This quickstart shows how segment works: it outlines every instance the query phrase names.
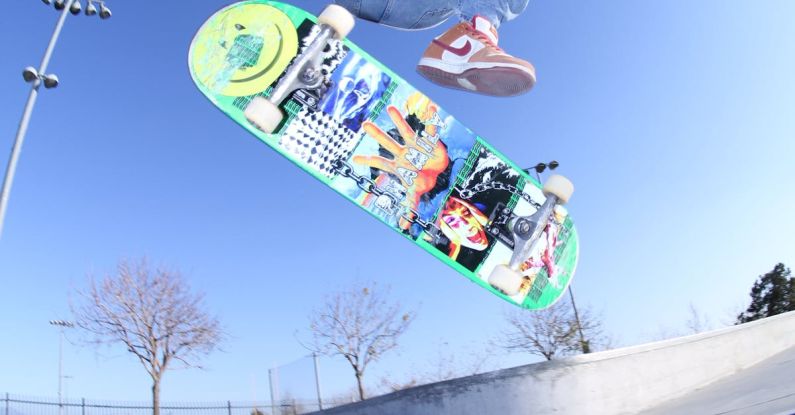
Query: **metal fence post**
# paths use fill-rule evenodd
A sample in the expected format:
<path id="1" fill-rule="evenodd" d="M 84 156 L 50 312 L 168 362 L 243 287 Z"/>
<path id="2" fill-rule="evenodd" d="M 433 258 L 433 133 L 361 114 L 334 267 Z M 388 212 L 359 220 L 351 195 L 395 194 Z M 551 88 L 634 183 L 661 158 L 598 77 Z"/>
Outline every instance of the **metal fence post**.
<path id="1" fill-rule="evenodd" d="M 227 403 L 228 415 L 232 415 L 231 401 L 228 400 Z"/>
<path id="2" fill-rule="evenodd" d="M 5 394 L 5 415 L 9 415 L 9 394 L 7 391 Z"/>
<path id="3" fill-rule="evenodd" d="M 85 415 L 85 408 L 86 410 L 85 403 L 85 398 L 81 398 L 81 415 Z"/>

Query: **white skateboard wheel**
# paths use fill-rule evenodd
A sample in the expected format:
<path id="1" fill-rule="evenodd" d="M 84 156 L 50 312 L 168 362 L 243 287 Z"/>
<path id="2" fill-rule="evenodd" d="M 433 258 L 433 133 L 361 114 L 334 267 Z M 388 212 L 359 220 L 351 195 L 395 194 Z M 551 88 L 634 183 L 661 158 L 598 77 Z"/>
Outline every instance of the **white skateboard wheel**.
<path id="1" fill-rule="evenodd" d="M 546 181 L 543 188 L 543 193 L 546 195 L 553 195 L 557 197 L 560 204 L 566 204 L 573 193 L 574 189 L 572 182 L 563 176 L 557 175 L 552 175 Z"/>
<path id="2" fill-rule="evenodd" d="M 335 37 L 337 39 L 343 39 L 351 32 L 355 24 L 355 18 L 348 10 L 338 5 L 332 4 L 326 7 L 318 17 L 318 23 L 328 25 L 336 32 Z"/>
<path id="3" fill-rule="evenodd" d="M 490 285 L 501 292 L 509 296 L 515 295 L 519 292 L 522 282 L 522 275 L 506 265 L 498 265 L 493 270 L 488 279 Z"/>
<path id="4" fill-rule="evenodd" d="M 244 112 L 246 119 L 257 128 L 266 133 L 271 134 L 275 131 L 284 118 L 282 111 L 277 105 L 264 98 L 257 96 L 249 103 Z"/>

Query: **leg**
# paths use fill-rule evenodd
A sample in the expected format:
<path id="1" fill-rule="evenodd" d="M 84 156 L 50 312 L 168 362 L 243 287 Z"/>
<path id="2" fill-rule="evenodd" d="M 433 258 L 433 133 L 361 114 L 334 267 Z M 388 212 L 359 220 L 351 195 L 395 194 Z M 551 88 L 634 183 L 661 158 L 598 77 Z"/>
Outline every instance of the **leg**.
<path id="1" fill-rule="evenodd" d="M 457 8 L 460 14 L 462 20 L 470 20 L 476 15 L 480 15 L 489 19 L 494 26 L 498 27 L 502 22 L 511 20 L 523 12 L 528 4 L 529 0 L 458 0 L 458 4 Z"/>
<path id="2" fill-rule="evenodd" d="M 353 14 L 360 18 L 395 28 L 413 30 L 426 29 L 441 24 L 455 13 L 459 0 L 334 0 L 337 4 L 346 8 Z"/>

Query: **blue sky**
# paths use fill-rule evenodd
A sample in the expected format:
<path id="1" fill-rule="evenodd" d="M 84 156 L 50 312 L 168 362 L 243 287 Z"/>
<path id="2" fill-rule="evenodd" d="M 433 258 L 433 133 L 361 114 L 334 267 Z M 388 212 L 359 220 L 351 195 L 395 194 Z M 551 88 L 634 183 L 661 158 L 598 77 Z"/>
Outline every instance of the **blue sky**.
<path id="1" fill-rule="evenodd" d="M 482 290 L 298 170 L 212 107 L 193 86 L 187 67 L 187 50 L 195 30 L 225 1 L 205 0 L 190 2 L 108 2 L 114 13 L 112 20 L 69 16 L 49 69 L 61 78 L 61 87 L 40 93 L 18 169 L 0 248 L 0 392 L 39 396 L 57 395 L 57 332 L 47 321 L 68 318 L 68 294 L 89 276 L 112 271 L 119 259 L 142 257 L 182 269 L 193 287 L 206 293 L 208 307 L 220 317 L 231 337 L 223 349 L 203 362 L 208 369 L 170 372 L 162 383 L 164 401 L 250 400 L 267 396 L 267 368 L 306 355 L 294 336 L 307 328 L 308 316 L 325 295 L 360 279 L 391 285 L 395 299 L 419 312 L 399 351 L 367 370 L 371 382 L 386 376 L 398 379 L 449 353 L 462 362 L 472 353 L 492 353 L 495 367 L 534 362 L 533 356 L 507 356 L 487 343 L 505 327 L 503 313 L 510 305 Z M 664 329 L 683 329 L 691 302 L 718 326 L 744 305 L 753 280 L 779 262 L 795 265 L 795 221 L 792 217 L 795 142 L 795 4 L 786 0 L 753 2 L 726 0 L 642 2 L 628 0 L 591 2 L 533 1 L 525 14 L 501 27 L 501 47 L 536 64 L 539 82 L 533 92 L 510 100 L 476 96 L 435 87 L 414 73 L 414 65 L 435 31 L 403 32 L 362 22 L 349 37 L 522 166 L 555 159 L 577 188 L 569 207 L 581 237 L 581 256 L 574 286 L 578 302 L 599 312 L 618 346 L 648 341 Z M 29 89 L 20 76 L 23 67 L 39 63 L 58 14 L 38 0 L 19 0 L 6 4 L 0 24 L 0 150 L 10 150 Z M 141 401 L 149 400 L 149 379 L 138 363 L 120 349 L 92 350 L 67 343 L 63 357 L 69 397 Z M 323 359 L 329 390 L 353 379 L 342 364 Z M 325 3 L 303 0 L 293 4 L 317 12 Z"/>

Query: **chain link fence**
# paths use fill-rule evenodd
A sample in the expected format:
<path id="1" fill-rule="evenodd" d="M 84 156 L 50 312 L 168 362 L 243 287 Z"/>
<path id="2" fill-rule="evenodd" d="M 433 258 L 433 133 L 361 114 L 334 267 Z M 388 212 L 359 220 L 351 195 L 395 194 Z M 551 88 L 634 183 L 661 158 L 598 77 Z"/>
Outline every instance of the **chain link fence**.
<path id="1" fill-rule="evenodd" d="M 151 403 L 129 402 L 118 402 L 81 399 L 62 399 L 60 403 L 57 398 L 46 398 L 21 396 L 5 393 L 0 398 L 0 415 L 151 415 L 153 411 Z M 280 404 L 274 405 L 269 403 L 247 402 L 231 402 L 179 403 L 164 403 L 160 405 L 160 415 L 296 415 L 310 413 L 319 410 L 318 401 L 306 400 L 286 400 L 282 399 Z M 326 408 L 347 402 L 324 402 L 322 406 Z"/>
<path id="2" fill-rule="evenodd" d="M 332 359 L 324 361 L 324 365 L 328 370 L 325 375 L 333 381 L 326 385 L 328 395 L 321 394 L 321 378 L 318 369 L 318 356 L 311 354 L 283 364 L 274 364 L 268 371 L 270 399 L 263 401 L 234 402 L 232 401 L 175 403 L 171 402 L 160 402 L 160 415 L 297 415 L 306 414 L 358 401 L 352 376 L 338 376 L 339 371 L 349 370 L 345 363 L 337 362 L 336 368 Z M 112 401 L 80 398 L 34 397 L 0 392 L 0 415 L 151 415 L 153 411 L 151 401 L 144 402 Z"/>

